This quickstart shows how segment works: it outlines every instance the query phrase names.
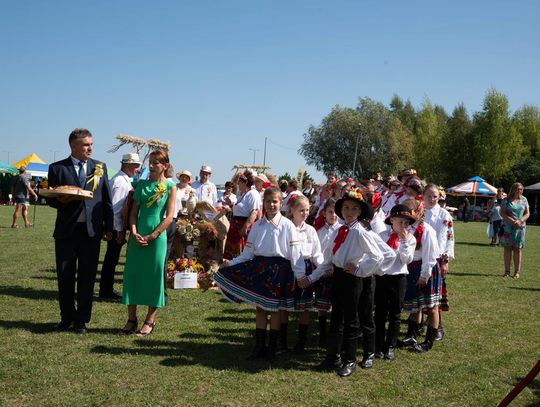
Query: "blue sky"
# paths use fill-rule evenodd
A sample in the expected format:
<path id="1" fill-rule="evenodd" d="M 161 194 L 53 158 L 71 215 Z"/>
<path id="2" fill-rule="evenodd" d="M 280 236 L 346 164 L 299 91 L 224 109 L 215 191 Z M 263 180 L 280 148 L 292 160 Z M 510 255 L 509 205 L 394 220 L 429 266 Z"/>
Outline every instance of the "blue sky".
<path id="1" fill-rule="evenodd" d="M 297 151 L 310 124 L 317 125 L 335 104 L 354 107 L 361 96 L 388 103 L 394 93 L 418 106 L 427 98 L 450 111 L 462 101 L 470 112 L 480 110 L 484 94 L 491 86 L 508 96 L 512 110 L 526 104 L 540 105 L 540 36 L 540 1 L 475 1 L 263 1 L 23 1 L 0 1 L 0 160 L 13 162 L 34 151 L 48 162 L 68 156 L 67 136 L 74 127 L 86 127 L 94 133 L 95 157 L 117 169 L 121 153 L 130 151 L 126 147 L 115 154 L 105 152 L 114 144 L 117 133 L 164 140 L 172 143 L 171 160 L 176 170 L 188 169 L 195 173 L 203 163 L 213 166 L 215 182 L 223 182 L 231 176 L 233 163 L 251 163 L 256 148 L 256 163 L 262 164 L 265 137 L 269 137 L 266 160 L 275 174 L 294 173 L 305 163 Z M 305 168 L 321 182 L 324 176 L 311 167 Z"/>

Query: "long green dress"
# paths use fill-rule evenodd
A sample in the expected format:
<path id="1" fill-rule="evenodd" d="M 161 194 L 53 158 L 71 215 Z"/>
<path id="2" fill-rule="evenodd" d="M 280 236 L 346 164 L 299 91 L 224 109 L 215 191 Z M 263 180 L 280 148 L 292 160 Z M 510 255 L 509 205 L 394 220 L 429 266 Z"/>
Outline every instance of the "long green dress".
<path id="1" fill-rule="evenodd" d="M 145 246 L 138 246 L 133 238 L 129 239 L 126 263 L 124 271 L 123 292 L 122 302 L 127 305 L 144 305 L 162 308 L 165 304 L 164 293 L 164 270 L 167 242 L 167 233 L 161 233 L 159 237 Z M 141 180 L 136 183 L 133 198 L 139 205 L 139 212 L 137 220 L 137 231 L 140 235 L 144 236 L 153 232 L 163 219 L 166 209 L 169 191 L 174 184 L 168 181 L 164 182 L 158 181 Z M 161 197 L 149 207 L 148 206 L 156 192 L 159 184 L 163 184 L 165 190 Z"/>

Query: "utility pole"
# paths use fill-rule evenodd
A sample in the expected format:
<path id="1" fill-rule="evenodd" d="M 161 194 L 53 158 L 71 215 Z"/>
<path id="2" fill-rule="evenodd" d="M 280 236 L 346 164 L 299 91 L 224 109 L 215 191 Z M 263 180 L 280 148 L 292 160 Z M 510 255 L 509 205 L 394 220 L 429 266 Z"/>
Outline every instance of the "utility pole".
<path id="1" fill-rule="evenodd" d="M 7 163 L 11 165 L 10 160 L 10 151 L 6 150 L 2 150 L 2 151 L 7 153 Z"/>
<path id="2" fill-rule="evenodd" d="M 256 159 L 256 152 L 260 150 L 259 149 L 249 148 L 250 151 L 253 151 L 253 165 L 255 165 Z"/>
<path id="3" fill-rule="evenodd" d="M 264 151 L 263 156 L 263 166 L 267 165 L 266 164 L 266 159 L 267 143 L 267 137 L 265 137 Z"/>

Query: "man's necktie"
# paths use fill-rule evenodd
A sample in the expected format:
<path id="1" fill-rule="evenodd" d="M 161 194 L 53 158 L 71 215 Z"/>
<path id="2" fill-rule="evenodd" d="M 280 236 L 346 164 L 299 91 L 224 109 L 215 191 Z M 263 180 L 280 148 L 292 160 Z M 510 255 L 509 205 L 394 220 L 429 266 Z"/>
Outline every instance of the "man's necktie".
<path id="1" fill-rule="evenodd" d="M 84 168 L 84 163 L 83 161 L 79 161 L 78 163 L 79 169 L 79 181 L 82 188 L 84 189 L 86 181 L 86 174 Z"/>

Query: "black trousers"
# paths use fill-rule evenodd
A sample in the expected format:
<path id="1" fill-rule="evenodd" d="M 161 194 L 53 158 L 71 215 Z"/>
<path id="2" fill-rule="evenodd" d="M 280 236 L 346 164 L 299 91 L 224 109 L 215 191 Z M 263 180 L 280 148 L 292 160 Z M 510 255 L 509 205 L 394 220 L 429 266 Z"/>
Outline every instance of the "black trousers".
<path id="1" fill-rule="evenodd" d="M 383 352 L 387 351 L 390 346 L 395 348 L 400 329 L 401 309 L 407 286 L 407 277 L 404 273 L 397 275 L 390 275 L 376 276 L 375 303 L 376 349 Z M 385 325 L 388 320 L 388 330 L 385 329 Z"/>
<path id="2" fill-rule="evenodd" d="M 114 230 L 112 239 L 107 242 L 107 248 L 102 267 L 99 293 L 104 295 L 109 294 L 113 292 L 115 270 L 118 263 L 123 244 L 119 244 L 116 240 L 118 235 L 118 231 Z"/>
<path id="3" fill-rule="evenodd" d="M 359 323 L 357 309 L 361 291 L 362 285 L 361 279 L 351 274 L 345 272 L 342 268 L 334 267 L 332 290 L 331 298 L 332 308 L 328 339 L 327 352 L 327 357 L 333 358 L 339 355 L 343 352 L 346 361 L 356 361 L 357 340 L 359 332 Z"/>
<path id="4" fill-rule="evenodd" d="M 375 324 L 373 315 L 374 305 L 375 281 L 375 277 L 371 276 L 370 277 L 360 278 L 360 291 L 358 305 L 358 314 L 360 329 L 363 335 L 363 351 L 364 357 L 375 352 Z"/>
<path id="5" fill-rule="evenodd" d="M 93 294 L 100 249 L 101 236 L 89 237 L 85 223 L 78 223 L 73 236 L 67 239 L 55 239 L 55 248 L 60 311 L 62 322 L 86 323 L 90 321 L 92 308 Z"/>

